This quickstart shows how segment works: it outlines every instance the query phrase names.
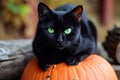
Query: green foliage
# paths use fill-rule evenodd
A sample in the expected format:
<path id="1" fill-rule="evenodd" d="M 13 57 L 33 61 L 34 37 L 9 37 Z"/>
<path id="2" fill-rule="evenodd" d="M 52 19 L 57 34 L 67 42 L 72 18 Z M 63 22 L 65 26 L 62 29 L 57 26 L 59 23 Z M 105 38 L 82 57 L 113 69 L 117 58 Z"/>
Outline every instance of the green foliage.
<path id="1" fill-rule="evenodd" d="M 17 5 L 15 4 L 15 0 L 9 0 L 9 1 L 6 6 L 6 8 L 10 10 L 13 14 L 17 14 L 23 16 L 28 15 L 30 11 L 30 6 L 29 6 L 26 4 Z"/>

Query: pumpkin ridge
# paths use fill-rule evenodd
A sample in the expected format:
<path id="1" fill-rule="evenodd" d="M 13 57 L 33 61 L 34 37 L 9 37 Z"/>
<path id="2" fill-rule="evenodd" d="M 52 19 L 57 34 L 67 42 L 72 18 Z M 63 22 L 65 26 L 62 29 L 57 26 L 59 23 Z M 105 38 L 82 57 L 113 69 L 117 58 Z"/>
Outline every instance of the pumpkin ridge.
<path id="1" fill-rule="evenodd" d="M 69 75 L 73 77 L 70 79 L 74 80 L 78 80 L 78 78 L 76 76 L 75 71 L 73 66 L 70 66 L 69 69 L 69 73 L 72 73 Z M 71 70 L 71 68 L 72 68 L 72 69 Z"/>
<path id="2" fill-rule="evenodd" d="M 103 75 L 104 73 L 102 69 L 98 66 L 96 67 L 100 69 L 99 70 L 102 72 L 102 76 L 104 76 L 104 79 L 107 80 L 105 77 L 105 75 Z"/>
<path id="3" fill-rule="evenodd" d="M 33 59 L 35 60 L 32 61 L 35 61 L 31 63 L 35 63 L 33 64 L 37 66 L 33 66 L 35 67 L 31 69 L 33 70 L 31 71 L 34 71 L 34 68 L 36 70 L 36 77 L 32 79 L 33 80 L 36 78 L 36 80 L 39 78 L 41 80 L 42 79 L 44 74 L 41 69 L 38 65 L 38 60 L 35 56 Z M 41 72 L 41 73 L 40 74 L 40 72 Z M 34 73 L 34 75 L 35 75 L 35 74 Z M 39 76 L 40 75 L 42 76 Z"/>
<path id="4" fill-rule="evenodd" d="M 24 78 L 27 80 L 27 79 L 30 80 L 31 78 L 30 77 L 27 77 L 27 78 L 25 77 L 27 75 L 27 76 L 31 76 L 31 72 L 32 72 L 31 66 L 28 66 L 28 65 L 31 65 L 34 61 L 36 62 L 34 58 L 33 59 L 31 59 L 31 61 L 26 65 L 28 67 L 24 69 L 23 74 L 24 74 L 24 76 L 23 75 L 21 79 L 24 80 Z M 28 71 L 27 70 L 29 70 L 29 73 L 27 73 Z M 24 78 L 23 77 L 24 77 Z"/>
<path id="5" fill-rule="evenodd" d="M 84 67 L 82 63 L 82 67 L 86 75 L 87 71 L 85 69 L 85 65 Z M 87 75 L 84 76 L 87 77 Z M 88 80 L 87 78 L 86 80 Z"/>
<path id="6" fill-rule="evenodd" d="M 91 69 L 93 75 L 95 75 L 94 77 L 95 77 L 95 79 L 97 80 L 97 76 L 96 76 L 96 73 L 98 73 L 99 72 L 99 74 L 100 74 L 101 70 L 93 64 L 88 64 L 89 68 Z M 105 79 L 105 76 L 104 79 L 100 79 L 100 80 L 104 80 Z M 103 76 L 103 71 L 101 75 Z M 96 71 L 93 70 L 95 69 Z M 94 68 L 92 66 L 94 66 Z M 96 72 L 97 71 L 97 72 Z M 99 75 L 100 76 L 100 75 Z"/>
<path id="7" fill-rule="evenodd" d="M 56 66 L 55 71 L 56 69 L 57 80 L 59 80 L 58 74 L 57 65 Z"/>
<path id="8" fill-rule="evenodd" d="M 68 65 L 65 66 L 66 74 L 68 76 L 68 70 L 67 67 Z M 67 77 L 66 76 L 66 80 L 68 80 L 68 77 Z"/>
<path id="9" fill-rule="evenodd" d="M 68 78 L 69 75 L 68 72 L 68 68 L 66 69 L 67 75 L 67 80 L 69 80 L 69 76 Z M 67 67 L 67 66 L 66 65 L 66 67 Z"/>
<path id="10" fill-rule="evenodd" d="M 93 74 L 91 70 L 88 65 L 89 64 L 83 64 L 84 69 L 86 72 L 86 74 L 90 74 L 91 75 L 86 75 L 86 77 L 87 79 L 85 80 L 95 80 L 95 77 L 92 76 Z M 93 79 L 91 79 L 91 78 L 92 78 Z"/>
<path id="11" fill-rule="evenodd" d="M 32 78 L 32 80 L 36 77 L 37 77 L 38 71 L 36 72 L 35 73 Z"/>
<path id="12" fill-rule="evenodd" d="M 114 76 L 114 79 L 117 80 L 117 76 L 115 75 L 115 73 L 112 67 L 109 62 L 106 61 L 105 59 L 101 57 L 101 56 L 95 55 L 96 56 L 96 59 L 98 57 L 100 60 L 99 63 L 98 62 L 95 63 L 97 67 L 100 69 L 105 79 L 105 80 L 110 80 L 110 79 L 107 79 L 108 77 L 105 76 L 109 76 L 112 73 L 113 76 L 111 76 L 109 78 L 112 78 Z M 102 64 L 106 64 L 107 66 L 107 67 Z M 107 74 L 105 72 L 107 71 L 108 72 Z M 108 73 L 110 74 L 108 75 Z M 109 72 L 108 72 L 109 71 Z"/>
<path id="13" fill-rule="evenodd" d="M 84 80 L 85 76 L 85 71 L 83 67 L 81 66 L 83 65 L 79 65 L 77 66 L 76 67 L 76 71 L 80 80 L 83 80 Z M 81 78 L 82 78 L 83 79 L 81 79 Z"/>
<path id="14" fill-rule="evenodd" d="M 51 80 L 52 71 L 53 67 L 53 65 L 52 65 L 48 68 L 47 72 L 46 70 L 44 74 L 45 76 L 44 75 L 42 79 L 46 79 L 46 80 L 50 78 L 50 80 Z M 46 74 L 45 75 L 45 73 L 46 73 Z"/>
<path id="15" fill-rule="evenodd" d="M 37 75 L 36 74 L 36 79 L 40 78 L 39 79 L 41 80 L 43 75 L 43 72 L 39 73 L 39 71 Z M 39 76 L 40 75 L 42 76 Z M 34 80 L 34 79 L 33 78 L 33 80 Z"/>
<path id="16" fill-rule="evenodd" d="M 67 72 L 68 76 L 68 80 L 72 80 L 71 79 L 70 69 L 68 69 L 72 66 L 67 66 L 67 70 L 68 74 Z M 72 69 L 71 68 L 71 70 L 72 70 Z"/>
<path id="17" fill-rule="evenodd" d="M 51 72 L 47 71 L 42 71 L 43 75 L 42 73 L 42 79 L 40 80 L 45 79 L 47 80 L 47 79 L 50 74 L 49 73 Z"/>
<path id="18" fill-rule="evenodd" d="M 57 71 L 55 67 L 55 64 L 53 64 L 51 74 L 51 78 L 53 78 L 49 80 L 57 80 Z"/>
<path id="19" fill-rule="evenodd" d="M 109 69 L 110 66 L 107 66 L 107 68 L 105 69 L 105 67 L 103 65 L 97 65 L 99 69 L 100 68 L 101 72 L 102 72 L 104 77 L 105 77 L 105 80 L 110 80 L 110 79 L 108 79 L 108 77 L 106 77 L 106 76 L 108 76 L 108 73 L 105 73 L 104 71 L 110 71 L 109 73 L 111 74 L 111 73 L 113 73 L 114 71 L 111 72 L 111 70 L 106 70 Z M 104 62 L 103 64 L 105 63 L 106 64 L 106 62 Z M 114 78 L 114 79 L 117 79 L 117 78 Z M 105 75 L 107 75 L 105 76 Z M 108 64 L 107 64 L 108 65 Z M 104 68 L 103 67 L 104 67 Z M 111 68 L 110 68 L 111 69 Z M 113 76 L 113 75 L 112 76 Z"/>
<path id="20" fill-rule="evenodd" d="M 94 60 L 96 65 L 94 66 L 97 66 L 99 69 L 100 71 L 101 69 L 102 75 L 103 76 L 105 80 L 109 80 L 107 79 L 106 79 L 105 75 L 106 77 L 106 75 L 104 71 L 106 71 L 104 69 L 106 66 L 103 66 L 103 64 L 107 64 L 107 66 L 107 68 L 109 63 L 105 60 L 105 59 L 98 55 L 94 55 L 95 59 L 97 58 L 98 59 L 99 57 L 100 60 L 96 62 L 96 60 Z"/>
<path id="21" fill-rule="evenodd" d="M 79 80 L 80 80 L 78 73 L 76 70 L 76 67 L 74 67 L 76 75 L 78 79 Z"/>
<path id="22" fill-rule="evenodd" d="M 27 66 L 29 71 L 30 72 L 25 74 L 29 75 L 27 76 L 31 76 L 32 71 L 33 71 L 30 66 Z M 28 63 L 31 64 L 35 61 L 37 60 L 34 59 L 30 62 Z M 28 80 L 32 80 L 30 79 L 32 78 L 28 77 Z"/>
<path id="23" fill-rule="evenodd" d="M 98 67 L 101 70 L 103 76 L 104 76 L 105 80 L 111 80 L 106 78 L 112 78 L 113 79 L 113 76 L 113 75 L 115 80 L 117 80 L 117 76 L 115 74 L 114 70 L 113 69 L 109 62 L 106 61 L 105 59 L 98 55 L 93 55 L 94 58 L 94 63 L 96 67 Z M 113 76 L 110 76 L 111 73 Z M 100 59 L 96 61 L 96 59 Z M 106 66 L 103 65 L 106 64 Z M 107 74 L 105 72 L 108 72 Z M 110 76 L 110 77 L 107 76 Z M 106 66 L 108 66 L 106 67 Z M 109 73 L 109 75 L 108 74 Z M 108 71 L 109 71 L 109 72 Z"/>
<path id="24" fill-rule="evenodd" d="M 78 74 L 77 73 L 75 67 L 71 66 L 72 70 L 72 72 L 71 72 L 73 77 L 74 77 L 73 80 L 79 80 Z M 76 64 L 76 66 L 77 66 L 77 65 Z M 73 75 L 74 75 L 75 76 L 73 76 Z"/>
<path id="25" fill-rule="evenodd" d="M 35 74 L 31 75 L 33 76 L 31 80 L 32 80 L 36 77 L 38 77 L 38 75 L 39 71 L 36 71 Z M 30 70 L 32 70 L 31 68 Z M 34 61 L 35 61 L 35 60 L 34 59 Z M 36 67 L 37 67 L 37 66 L 36 65 Z"/>
<path id="26" fill-rule="evenodd" d="M 75 70 L 78 77 L 79 79 L 80 80 L 80 77 L 77 68 L 79 68 L 77 66 L 75 66 Z M 79 67 L 80 67 L 80 66 Z"/>

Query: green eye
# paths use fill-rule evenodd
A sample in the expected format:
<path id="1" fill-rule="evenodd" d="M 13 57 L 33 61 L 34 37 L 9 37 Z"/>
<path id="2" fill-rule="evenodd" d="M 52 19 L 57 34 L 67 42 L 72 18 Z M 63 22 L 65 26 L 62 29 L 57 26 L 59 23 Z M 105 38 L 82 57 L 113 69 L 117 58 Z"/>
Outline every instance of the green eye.
<path id="1" fill-rule="evenodd" d="M 54 33 L 54 29 L 52 28 L 48 28 L 48 32 L 50 33 Z"/>
<path id="2" fill-rule="evenodd" d="M 73 29 L 69 28 L 65 30 L 64 31 L 65 34 L 70 34 L 72 30 Z"/>

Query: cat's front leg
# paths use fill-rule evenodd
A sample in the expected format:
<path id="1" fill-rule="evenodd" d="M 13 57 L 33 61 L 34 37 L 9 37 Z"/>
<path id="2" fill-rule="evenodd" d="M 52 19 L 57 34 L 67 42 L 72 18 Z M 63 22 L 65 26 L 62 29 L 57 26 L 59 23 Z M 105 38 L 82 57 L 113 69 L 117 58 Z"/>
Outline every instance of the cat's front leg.
<path id="1" fill-rule="evenodd" d="M 90 55 L 91 54 L 86 52 L 86 55 L 84 52 L 75 56 L 73 56 L 67 59 L 66 62 L 68 65 L 77 65 L 78 64 Z"/>
<path id="2" fill-rule="evenodd" d="M 50 64 L 43 63 L 39 62 L 39 64 L 38 64 L 41 69 L 45 71 L 49 69 L 48 68 L 50 67 Z"/>
<path id="3" fill-rule="evenodd" d="M 67 58 L 66 63 L 69 65 L 76 65 L 80 63 L 81 61 L 81 59 L 77 57 L 72 57 L 68 59 Z"/>

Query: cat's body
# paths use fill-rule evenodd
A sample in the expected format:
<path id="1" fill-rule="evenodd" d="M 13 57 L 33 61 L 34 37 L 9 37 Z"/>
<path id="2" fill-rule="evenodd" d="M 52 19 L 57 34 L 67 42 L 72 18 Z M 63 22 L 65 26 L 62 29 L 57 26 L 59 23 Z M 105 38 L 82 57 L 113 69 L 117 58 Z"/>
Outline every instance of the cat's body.
<path id="1" fill-rule="evenodd" d="M 35 38 L 33 42 L 33 51 L 39 61 L 39 67 L 45 70 L 49 67 L 50 64 L 56 64 L 62 62 L 64 62 L 68 64 L 69 65 L 75 65 L 82 61 L 84 59 L 91 54 L 95 52 L 96 48 L 96 31 L 94 26 L 92 22 L 88 20 L 85 13 L 82 9 L 82 6 L 77 6 L 77 7 L 73 5 L 65 5 L 57 8 L 53 11 L 50 10 L 45 4 L 41 3 L 39 3 L 38 8 L 39 20 L 36 34 Z"/>

